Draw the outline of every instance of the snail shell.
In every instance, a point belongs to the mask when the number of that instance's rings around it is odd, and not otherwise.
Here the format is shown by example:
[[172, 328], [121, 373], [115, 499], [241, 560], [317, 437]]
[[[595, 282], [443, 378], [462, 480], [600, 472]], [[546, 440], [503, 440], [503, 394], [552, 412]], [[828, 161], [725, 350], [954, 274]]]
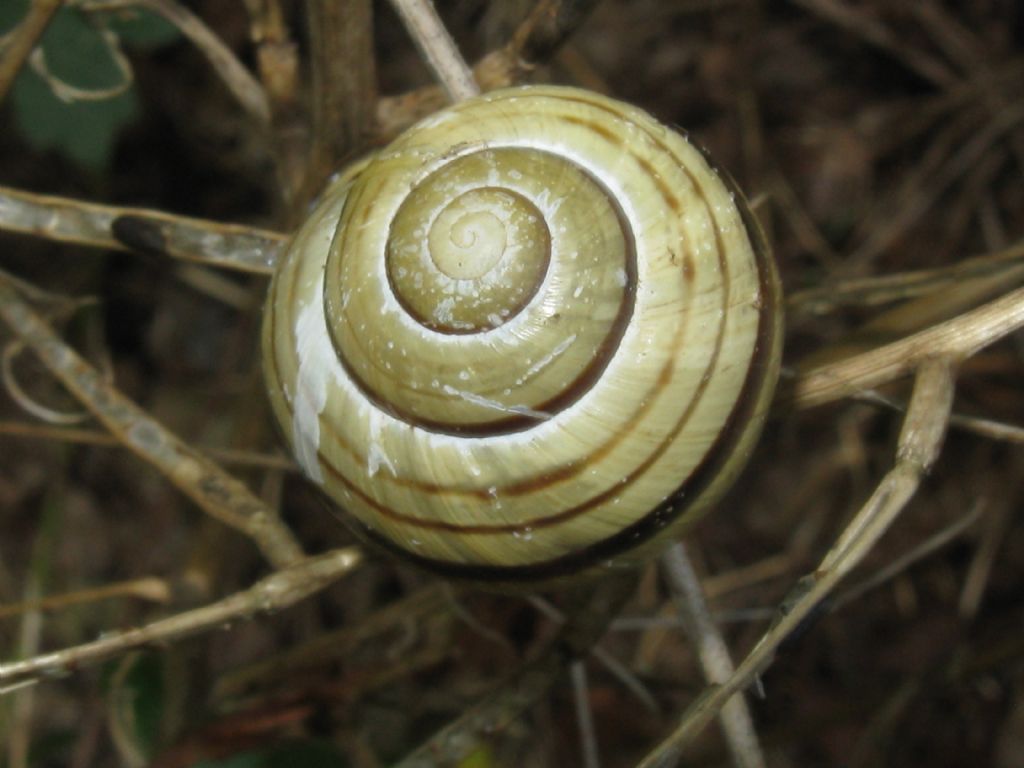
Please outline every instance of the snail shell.
[[537, 86], [493, 92], [448, 108], [419, 123], [380, 152], [342, 173], [297, 235], [270, 288], [263, 335], [265, 369], [272, 405], [301, 467], [371, 539], [441, 573], [502, 582], [560, 577], [598, 566], [633, 563], [697, 518], [726, 488], [745, 462], [762, 425], [779, 369], [781, 312], [776, 272], [744, 200], [685, 138], [636, 108], [582, 90]]

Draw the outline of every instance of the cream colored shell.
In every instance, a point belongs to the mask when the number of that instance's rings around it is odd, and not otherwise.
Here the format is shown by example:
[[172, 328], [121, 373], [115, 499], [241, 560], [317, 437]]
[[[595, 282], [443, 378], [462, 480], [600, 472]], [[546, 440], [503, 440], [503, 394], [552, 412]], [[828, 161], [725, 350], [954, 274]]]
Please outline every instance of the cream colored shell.
[[271, 287], [264, 325], [265, 370], [274, 410], [302, 467], [371, 538], [441, 572], [501, 581], [562, 576], [593, 566], [631, 562], [691, 521], [721, 493], [743, 464], [763, 421], [777, 375], [781, 318], [776, 274], [744, 203], [689, 141], [640, 110], [582, 90], [530, 86], [491, 93], [433, 115], [339, 178], [297, 235]]

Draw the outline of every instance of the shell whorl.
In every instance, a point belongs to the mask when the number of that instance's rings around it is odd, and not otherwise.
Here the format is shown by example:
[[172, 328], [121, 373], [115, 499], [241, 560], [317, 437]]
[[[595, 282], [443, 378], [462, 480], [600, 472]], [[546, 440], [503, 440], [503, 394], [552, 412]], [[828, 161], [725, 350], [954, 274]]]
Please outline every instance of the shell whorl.
[[763, 421], [778, 370], [781, 313], [775, 271], [744, 203], [687, 140], [637, 109], [594, 94], [567, 88], [532, 87], [491, 93], [445, 110], [415, 126], [376, 155], [343, 173], [296, 237], [272, 284], [265, 321], [264, 360], [272, 404], [303, 470], [375, 539], [439, 571], [499, 581], [560, 576], [594, 565], [628, 561], [696, 516], [717, 498], [742, 466]]

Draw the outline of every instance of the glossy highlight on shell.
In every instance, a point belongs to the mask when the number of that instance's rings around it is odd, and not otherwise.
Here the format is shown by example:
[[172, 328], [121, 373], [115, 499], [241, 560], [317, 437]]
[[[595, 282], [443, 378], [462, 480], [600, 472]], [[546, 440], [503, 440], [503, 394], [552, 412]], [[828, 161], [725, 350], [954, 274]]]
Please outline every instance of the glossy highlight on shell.
[[535, 86], [494, 92], [451, 107], [418, 124], [375, 155], [342, 173], [295, 239], [270, 288], [263, 337], [265, 370], [273, 408], [303, 469], [370, 538], [441, 573], [495, 581], [556, 578], [594, 567], [632, 563], [699, 516], [723, 492], [745, 462], [763, 422], [778, 371], [781, 313], [776, 273], [745, 203], [686, 139], [636, 108], [578, 89]]

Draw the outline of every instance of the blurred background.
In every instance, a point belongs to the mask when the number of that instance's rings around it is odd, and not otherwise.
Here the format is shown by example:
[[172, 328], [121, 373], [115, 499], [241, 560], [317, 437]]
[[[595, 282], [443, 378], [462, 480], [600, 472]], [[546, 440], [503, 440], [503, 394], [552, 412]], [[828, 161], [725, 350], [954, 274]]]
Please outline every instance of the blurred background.
[[[973, 256], [1002, 253], [1010, 267], [1024, 229], [1024, 6], [1014, 0], [856, 0], [605, 0], [533, 80], [580, 85], [635, 103], [693, 136], [745, 189], [770, 236], [788, 297], [786, 369], [871, 348], [964, 309], [952, 283], [936, 292], [926, 315], [900, 316], [900, 296], [856, 290], [855, 279], [948, 266]], [[375, 555], [351, 577], [307, 603], [0, 698], [0, 760], [18, 766], [387, 766], [467, 707], [551, 636], [554, 626], [521, 597], [448, 592], [434, 578]], [[1024, 459], [1013, 429], [995, 436], [953, 426], [933, 475], [874, 553], [805, 631], [785, 646], [751, 705], [769, 766], [1024, 766], [1024, 528], [1020, 520]], [[26, 67], [0, 110], [0, 184], [25, 190], [275, 228], [281, 226], [271, 145], [176, 29], [148, 12], [119, 12], [108, 19], [130, 66], [130, 84], [92, 17], [68, 7], [58, 13], [43, 41], [49, 77]], [[65, 435], [35, 419], [7, 380], [0, 396], [0, 605], [126, 583], [125, 594], [52, 611], [17, 609], [0, 614], [0, 645], [4, 659], [65, 647], [229, 595], [266, 573], [251, 543], [208, 519], [155, 471], [103, 439], [89, 420]], [[190, 444], [229, 452], [230, 470], [277, 506], [312, 553], [343, 544], [351, 537], [281, 455], [261, 389], [256, 342], [265, 280], [201, 269], [153, 257], [89, 250], [0, 232], [0, 267], [47, 290], [96, 300], [58, 324], [67, 339], [111, 374], [117, 386]], [[794, 581], [810, 569], [891, 464], [901, 415], [878, 403], [849, 401], [805, 412], [778, 412], [738, 486], [688, 539], [714, 612], [737, 659], [749, 649]], [[589, 665], [589, 690], [603, 766], [632, 766], [664, 736], [704, 683], [681, 629], [671, 625], [667, 591], [652, 566], [618, 625], [601, 644], [642, 680], [657, 707], [651, 712], [599, 666]], [[581, 766], [571, 690], [565, 683], [465, 766]], [[956, 412], [1012, 425], [1024, 424], [1022, 340], [1017, 334], [970, 360], [959, 371]], [[453, 0], [436, 3], [463, 52], [472, 62], [505, 43], [533, 3]], [[398, 94], [431, 82], [429, 73], [387, 3], [374, 3], [374, 42], [380, 93]], [[250, 67], [254, 57], [244, 5], [236, 0], [193, 0], [187, 4]], [[46, 408], [74, 412], [74, 404], [27, 353], [12, 363], [15, 380]], [[687, 754], [687, 765], [729, 765], [728, 753], [715, 726]], [[54, 94], [56, 80], [80, 89], [121, 91], [107, 98], [67, 104]], [[1008, 270], [970, 301], [978, 303], [1020, 283], [1020, 270]], [[28, 0], [2, 0], [0, 35], [24, 16]], [[305, 42], [301, 2], [284, 4], [301, 47]], [[895, 385], [885, 395], [905, 403], [906, 388]]]

